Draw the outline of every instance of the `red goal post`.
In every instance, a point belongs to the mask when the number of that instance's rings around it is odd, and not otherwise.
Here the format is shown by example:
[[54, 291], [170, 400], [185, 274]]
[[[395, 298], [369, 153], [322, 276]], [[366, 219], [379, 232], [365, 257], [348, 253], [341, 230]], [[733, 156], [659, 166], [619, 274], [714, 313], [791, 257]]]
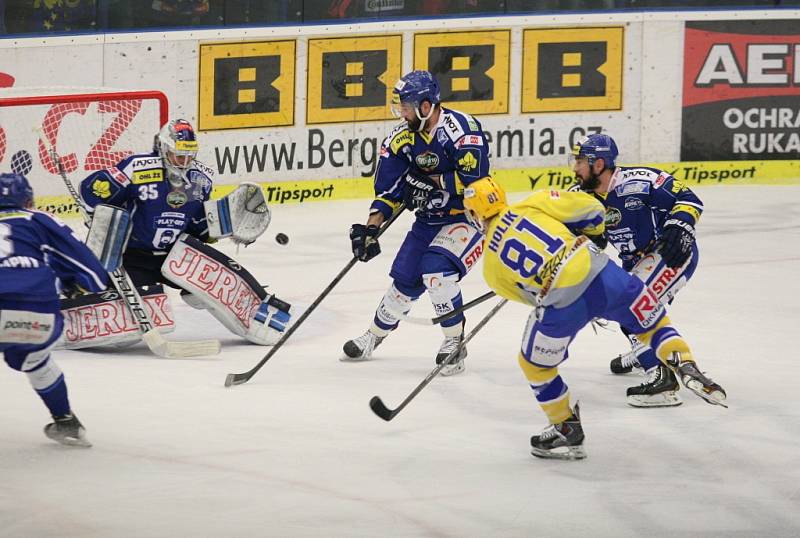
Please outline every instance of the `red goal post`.
[[154, 136], [168, 120], [169, 110], [167, 95], [159, 91], [126, 91], [104, 90], [12, 88], [0, 91], [0, 172], [17, 172], [26, 175], [34, 188], [37, 207], [63, 215], [73, 214], [76, 210], [58, 174], [58, 169], [47, 149], [51, 145], [58, 152], [67, 175], [76, 184], [94, 170], [112, 166], [131, 154], [151, 151]]

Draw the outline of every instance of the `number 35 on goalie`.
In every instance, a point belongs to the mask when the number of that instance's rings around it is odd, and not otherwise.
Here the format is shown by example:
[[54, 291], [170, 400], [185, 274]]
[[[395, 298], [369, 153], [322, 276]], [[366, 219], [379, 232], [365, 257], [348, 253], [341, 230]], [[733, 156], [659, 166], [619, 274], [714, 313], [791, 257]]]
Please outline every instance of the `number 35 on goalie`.
[[261, 187], [255, 183], [243, 182], [233, 192], [218, 200], [211, 200], [204, 202], [204, 208], [209, 228], [209, 236], [215, 239], [230, 237], [234, 242], [247, 245], [253, 242], [267, 230], [271, 219], [271, 213], [269, 209]]

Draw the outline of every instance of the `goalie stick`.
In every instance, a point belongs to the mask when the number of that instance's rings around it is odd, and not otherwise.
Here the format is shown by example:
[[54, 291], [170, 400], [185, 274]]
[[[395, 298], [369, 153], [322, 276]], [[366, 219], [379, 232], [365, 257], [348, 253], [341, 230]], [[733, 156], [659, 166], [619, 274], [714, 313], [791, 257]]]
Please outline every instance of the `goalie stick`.
[[403, 401], [400, 405], [393, 409], [388, 408], [379, 396], [375, 396], [370, 400], [369, 405], [373, 412], [379, 417], [386, 421], [390, 421], [406, 407], [435, 377], [459, 355], [461, 348], [467, 344], [509, 300], [501, 299], [476, 325], [467, 335], [458, 347], [450, 353], [444, 361], [436, 366], [424, 379]]
[[[146, 310], [142, 299], [124, 268], [120, 266], [117, 270], [109, 273], [112, 282], [132, 314], [134, 319], [142, 334], [142, 338], [148, 347], [155, 355], [165, 358], [185, 358], [215, 355], [220, 353], [220, 342], [216, 340], [200, 340], [192, 342], [180, 341], [170, 341], [164, 338], [157, 330]], [[75, 202], [84, 221], [88, 225], [92, 219], [81, 201], [80, 196], [66, 174], [60, 157], [45, 135], [42, 133], [41, 139], [48, 146], [52, 158], [56, 164], [60, 175], [68, 190]]]
[[[224, 385], [228, 387], [245, 383], [255, 375], [272, 356], [276, 353], [295, 331], [316, 308], [322, 301], [356, 263], [359, 259], [354, 256], [340, 272], [336, 275], [332, 281], [293, 324], [286, 330], [278, 341], [266, 355], [252, 368], [249, 371], [241, 373], [232, 373], [227, 375]], [[399, 216], [403, 211], [405, 206], [402, 203], [395, 211], [391, 218], [382, 225], [375, 237], [375, 239], [379, 238]]]

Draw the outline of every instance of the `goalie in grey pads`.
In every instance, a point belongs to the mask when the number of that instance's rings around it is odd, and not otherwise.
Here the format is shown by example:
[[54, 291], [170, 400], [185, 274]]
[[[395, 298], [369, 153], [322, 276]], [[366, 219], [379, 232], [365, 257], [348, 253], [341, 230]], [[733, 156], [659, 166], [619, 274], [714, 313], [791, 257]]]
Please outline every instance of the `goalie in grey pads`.
[[289, 304], [268, 293], [251, 274], [226, 255], [206, 243], [226, 237], [240, 244], [250, 244], [265, 231], [270, 221], [270, 213], [260, 187], [251, 183], [243, 183], [222, 200], [210, 201], [213, 171], [195, 158], [198, 150], [196, 135], [189, 122], [179, 119], [167, 123], [156, 136], [152, 153], [130, 155], [115, 166], [94, 172], [81, 182], [80, 193], [88, 211], [102, 203], [122, 208], [131, 213], [132, 229], [122, 264], [137, 287], [161, 283], [180, 288], [183, 300], [193, 308], [206, 309], [230, 331], [256, 344], [271, 345], [279, 339], [291, 317]]

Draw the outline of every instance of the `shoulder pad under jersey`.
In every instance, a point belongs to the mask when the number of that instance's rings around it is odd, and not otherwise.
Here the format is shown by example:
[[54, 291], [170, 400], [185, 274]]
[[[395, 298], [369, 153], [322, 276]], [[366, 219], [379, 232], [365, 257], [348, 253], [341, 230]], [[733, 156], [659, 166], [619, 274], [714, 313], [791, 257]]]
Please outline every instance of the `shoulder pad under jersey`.
[[616, 174], [616, 178], [614, 190], [618, 196], [622, 196], [632, 194], [648, 194], [653, 187], [657, 188], [666, 179], [661, 175], [663, 171], [647, 167], [620, 167]]
[[448, 142], [455, 143], [465, 135], [472, 134], [476, 134], [480, 135], [482, 131], [479, 123], [471, 115], [454, 110], [442, 108], [440, 117], [436, 132], [437, 138], [441, 144], [446, 145]]
[[393, 154], [398, 154], [403, 147], [407, 145], [413, 145], [414, 141], [414, 135], [408, 128], [406, 122], [403, 121], [395, 126], [390, 132], [384, 141], [383, 146], [389, 149]]
[[161, 157], [153, 153], [148, 154], [140, 154], [131, 156], [117, 167], [130, 179], [133, 184], [141, 184], [158, 182], [164, 180], [165, 174], [163, 164]]

